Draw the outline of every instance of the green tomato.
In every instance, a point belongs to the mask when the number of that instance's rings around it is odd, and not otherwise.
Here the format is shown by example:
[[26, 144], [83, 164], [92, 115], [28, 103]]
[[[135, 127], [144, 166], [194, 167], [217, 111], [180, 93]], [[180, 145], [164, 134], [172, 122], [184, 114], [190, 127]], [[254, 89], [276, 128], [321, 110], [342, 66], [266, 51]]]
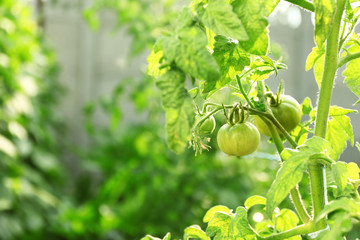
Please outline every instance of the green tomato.
[[240, 156], [244, 156], [249, 154], [255, 151], [259, 145], [260, 139], [260, 134], [258, 130], [252, 123], [248, 122], [238, 123], [234, 125], [224, 124], [219, 130], [217, 136], [217, 142], [220, 149], [225, 153], [229, 155]]
[[[214, 130], [216, 125], [216, 121], [213, 115], [208, 118], [200, 125], [199, 130], [199, 134], [203, 136], [204, 135], [208, 135], [212, 133], [213, 133]], [[203, 116], [199, 115], [197, 115], [196, 120], [196, 122], [200, 120]]]
[[[280, 104], [279, 104], [275, 106], [271, 106], [271, 109], [275, 117], [284, 128], [285, 130], [289, 132], [291, 131], [300, 123], [302, 112], [300, 104], [292, 97], [288, 95], [281, 95], [280, 100]], [[270, 130], [269, 129], [265, 123], [260, 117], [256, 116], [254, 118], [254, 122], [260, 132], [267, 136], [271, 136]]]

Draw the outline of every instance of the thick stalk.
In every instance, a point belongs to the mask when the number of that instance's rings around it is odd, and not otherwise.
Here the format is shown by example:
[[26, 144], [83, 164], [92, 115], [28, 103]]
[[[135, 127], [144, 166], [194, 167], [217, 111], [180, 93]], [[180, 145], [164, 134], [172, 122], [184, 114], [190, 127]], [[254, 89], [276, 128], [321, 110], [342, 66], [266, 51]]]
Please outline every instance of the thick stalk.
[[[337, 0], [337, 9], [335, 15], [334, 20], [330, 34], [327, 40], [324, 69], [319, 96], [317, 111], [315, 130], [315, 135], [324, 138], [326, 137], [326, 133], [328, 118], [330, 104], [336, 71], [337, 69], [338, 59], [339, 33], [341, 20], [346, 0]], [[315, 220], [325, 205], [326, 193], [324, 177], [324, 167], [320, 164], [310, 164], [309, 167], [310, 183], [314, 214], [314, 218]], [[316, 226], [318, 230], [326, 228], [326, 218], [323, 218], [318, 222]]]

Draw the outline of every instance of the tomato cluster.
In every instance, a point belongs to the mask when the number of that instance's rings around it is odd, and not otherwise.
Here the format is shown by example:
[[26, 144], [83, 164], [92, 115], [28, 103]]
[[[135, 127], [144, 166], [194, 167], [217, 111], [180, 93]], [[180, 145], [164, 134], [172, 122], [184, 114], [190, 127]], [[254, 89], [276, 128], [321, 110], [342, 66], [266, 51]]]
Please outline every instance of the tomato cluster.
[[[240, 156], [248, 155], [256, 150], [260, 142], [260, 135], [259, 131], [266, 136], [271, 136], [270, 131], [265, 122], [260, 117], [255, 115], [253, 123], [244, 121], [243, 117], [240, 121], [231, 124], [229, 121], [220, 128], [217, 135], [217, 142], [220, 149], [225, 153], [229, 155]], [[290, 132], [300, 123], [301, 117], [301, 108], [299, 103], [292, 97], [288, 95], [280, 95], [277, 99], [269, 102], [271, 110], [274, 116], [286, 131]]]

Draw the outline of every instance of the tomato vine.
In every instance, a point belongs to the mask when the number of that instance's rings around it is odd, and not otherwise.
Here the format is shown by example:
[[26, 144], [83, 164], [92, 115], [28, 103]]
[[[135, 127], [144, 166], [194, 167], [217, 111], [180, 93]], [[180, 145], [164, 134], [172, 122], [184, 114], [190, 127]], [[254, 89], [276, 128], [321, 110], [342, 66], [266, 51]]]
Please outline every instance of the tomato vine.
[[[222, 111], [231, 111], [229, 123], [220, 129], [218, 135], [218, 147], [227, 154], [241, 156], [252, 152], [242, 139], [247, 138], [251, 144], [256, 133], [242, 132], [231, 133], [231, 126], [240, 127], [246, 114], [253, 115], [267, 127], [266, 135], [270, 135], [282, 161], [281, 166], [266, 197], [250, 197], [251, 200], [264, 207], [268, 220], [254, 227], [249, 224], [246, 213], [252, 206], [238, 207], [235, 212], [223, 206], [211, 208], [205, 217], [208, 225], [205, 233], [197, 225], [185, 229], [185, 238], [213, 239], [287, 239], [291, 237], [299, 240], [301, 235], [310, 235], [319, 239], [336, 239], [347, 233], [335, 227], [351, 218], [355, 223], [360, 220], [359, 194], [357, 189], [348, 185], [356, 186], [359, 171], [352, 164], [339, 161], [339, 157], [346, 147], [347, 142], [354, 144], [353, 129], [348, 114], [357, 111], [330, 105], [335, 76], [339, 67], [347, 64], [344, 81], [353, 93], [360, 97], [360, 74], [355, 64], [360, 64], [360, 35], [354, 31], [360, 15], [360, 8], [355, 6], [352, 1], [343, 0], [331, 1], [288, 1], [315, 14], [315, 46], [309, 55], [306, 64], [306, 71], [314, 67], [315, 78], [319, 87], [318, 106], [314, 110], [308, 97], [300, 106], [292, 97], [282, 97], [280, 86], [276, 98], [265, 83], [268, 76], [286, 68], [284, 64], [269, 57], [268, 44], [269, 43], [267, 18], [275, 8], [279, 1], [195, 0], [180, 12], [175, 29], [159, 37], [149, 57], [148, 73], [154, 78], [163, 95], [163, 105], [167, 115], [167, 140], [171, 149], [180, 155], [185, 149], [185, 143], [189, 140], [197, 153], [208, 147], [203, 144], [204, 138], [198, 134], [201, 124]], [[309, 207], [303, 204], [298, 184], [308, 172], [313, 214], [309, 215]], [[232, 105], [226, 104], [215, 97], [224, 88], [230, 89], [231, 94], [239, 98]], [[279, 210], [279, 205], [289, 194], [298, 215], [288, 209]], [[287, 115], [285, 120], [280, 119], [275, 105], [280, 106], [282, 98], [292, 106], [283, 111]], [[194, 123], [194, 108], [201, 109], [201, 104], [203, 110], [210, 109], [202, 119]], [[326, 168], [330, 170], [328, 183], [337, 189], [331, 192], [331, 201], [327, 203]], [[190, 79], [194, 88], [188, 92], [186, 79]], [[309, 120], [300, 123], [301, 114], [308, 116]], [[327, 217], [331, 213], [332, 223], [328, 226]], [[287, 222], [278, 223], [286, 215]], [[354, 180], [350, 179], [351, 174], [357, 174]], [[285, 142], [289, 143], [292, 148], [286, 148]], [[155, 239], [149, 236], [142, 239]], [[244, 151], [238, 151], [242, 145]], [[169, 233], [164, 239], [170, 239]]]

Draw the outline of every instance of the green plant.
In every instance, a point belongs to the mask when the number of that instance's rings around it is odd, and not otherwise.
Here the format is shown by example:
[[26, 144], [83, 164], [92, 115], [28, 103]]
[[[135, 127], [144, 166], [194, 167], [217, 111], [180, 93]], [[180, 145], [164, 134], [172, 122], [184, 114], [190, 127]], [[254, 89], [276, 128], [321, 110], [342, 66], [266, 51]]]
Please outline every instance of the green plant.
[[[302, 104], [302, 114], [309, 119], [298, 125], [291, 134], [285, 128], [275, 116], [267, 100], [268, 96], [264, 82], [270, 74], [276, 73], [285, 67], [283, 63], [268, 58], [268, 23], [266, 19], [280, 1], [194, 0], [179, 13], [175, 29], [159, 37], [149, 57], [148, 73], [154, 78], [158, 87], [162, 93], [163, 105], [166, 112], [166, 126], [168, 147], [180, 155], [186, 147], [189, 139], [196, 152], [203, 150], [205, 139], [197, 134], [198, 123], [194, 124], [195, 106], [202, 105], [202, 109], [213, 108], [207, 117], [226, 109], [234, 109], [234, 105], [227, 105], [211, 98], [226, 87], [239, 99], [234, 103], [242, 105], [242, 109], [249, 114], [261, 117], [271, 132], [272, 140], [281, 158], [282, 162], [275, 179], [265, 197], [255, 196], [248, 198], [243, 207], [238, 207], [235, 212], [224, 206], [211, 208], [202, 220], [208, 223], [206, 233], [197, 225], [185, 229], [184, 239], [196, 238], [202, 239], [300, 239], [307, 236], [318, 239], [342, 239], [360, 221], [359, 170], [355, 163], [348, 164], [338, 159], [349, 141], [353, 145], [353, 131], [350, 119], [347, 115], [357, 111], [330, 105], [335, 76], [338, 68], [347, 64], [344, 72], [345, 82], [352, 92], [360, 98], [360, 77], [358, 69], [360, 53], [360, 36], [354, 31], [359, 18], [359, 7], [353, 6], [354, 1], [341, 0], [333, 1], [289, 1], [315, 14], [315, 46], [308, 57], [306, 64], [307, 71], [315, 66], [315, 78], [319, 87], [318, 106], [313, 110], [310, 100], [306, 98]], [[303, 179], [304, 174], [309, 176], [309, 183], [306, 187], [311, 190], [311, 203], [307, 203], [302, 200], [298, 185]], [[248, 214], [255, 205], [260, 207], [261, 220], [254, 224], [249, 223]], [[295, 209], [278, 209], [279, 205], [289, 194]], [[195, 87], [189, 91], [184, 87], [191, 84]], [[291, 148], [284, 148], [284, 141], [288, 142]], [[157, 239], [147, 235], [144, 239]], [[170, 239], [169, 233], [162, 239]], [[328, 195], [331, 201], [327, 203]]]

